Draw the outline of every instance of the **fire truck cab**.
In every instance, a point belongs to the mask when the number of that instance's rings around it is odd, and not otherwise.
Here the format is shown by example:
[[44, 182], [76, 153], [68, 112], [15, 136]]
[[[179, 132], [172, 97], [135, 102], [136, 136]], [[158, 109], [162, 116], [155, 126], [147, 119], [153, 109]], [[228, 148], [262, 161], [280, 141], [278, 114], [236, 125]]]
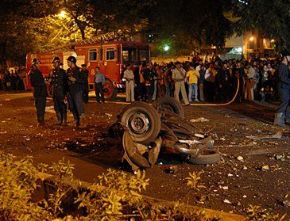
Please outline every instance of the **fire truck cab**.
[[122, 82], [122, 78], [124, 67], [127, 63], [134, 64], [139, 64], [142, 62], [149, 62], [150, 54], [150, 50], [149, 45], [139, 42], [117, 41], [119, 42], [95, 43], [86, 42], [76, 45], [73, 50], [60, 50], [43, 53], [27, 54], [26, 61], [27, 73], [26, 84], [26, 88], [30, 89], [31, 87], [28, 76], [30, 67], [34, 58], [40, 59], [40, 69], [45, 77], [47, 77], [51, 71], [52, 67], [52, 59], [57, 55], [63, 62], [63, 67], [66, 71], [68, 67], [66, 61], [68, 57], [72, 55], [77, 58], [77, 65], [80, 66], [86, 63], [89, 73], [89, 86], [92, 91], [94, 88], [94, 78], [96, 67], [99, 67], [101, 72], [105, 74], [106, 80], [104, 88], [106, 98], [113, 98], [117, 95], [118, 89], [124, 89], [124, 83]]

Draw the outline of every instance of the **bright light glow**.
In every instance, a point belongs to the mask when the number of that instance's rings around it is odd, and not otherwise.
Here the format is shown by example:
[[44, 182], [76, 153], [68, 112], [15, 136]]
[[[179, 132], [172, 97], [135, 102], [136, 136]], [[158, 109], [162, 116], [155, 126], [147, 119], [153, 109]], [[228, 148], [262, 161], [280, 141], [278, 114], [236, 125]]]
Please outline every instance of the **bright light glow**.
[[273, 39], [271, 39], [271, 43], [274, 43], [276, 41]]
[[59, 14], [57, 15], [61, 18], [65, 18], [67, 15], [66, 11], [65, 10], [61, 10]]
[[254, 41], [255, 37], [254, 39], [254, 36], [251, 36], [249, 39], [249, 41], [252, 41], [250, 42]]
[[170, 50], [170, 46], [166, 44], [165, 46], [164, 44], [163, 50], [166, 52]]
[[237, 47], [236, 50], [238, 53], [242, 53], [243, 50], [242, 47]]

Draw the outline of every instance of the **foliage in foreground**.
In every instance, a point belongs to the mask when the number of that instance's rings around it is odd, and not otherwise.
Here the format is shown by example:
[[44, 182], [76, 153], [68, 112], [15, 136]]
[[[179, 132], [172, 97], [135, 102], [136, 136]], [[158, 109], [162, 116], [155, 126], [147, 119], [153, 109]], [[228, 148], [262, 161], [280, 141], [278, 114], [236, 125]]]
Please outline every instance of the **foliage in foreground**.
[[[149, 185], [149, 180], [145, 177], [145, 173], [140, 171], [134, 175], [119, 171], [109, 170], [105, 174], [98, 176], [98, 182], [94, 184], [87, 184], [76, 180], [73, 176], [73, 165], [66, 161], [62, 160], [49, 166], [44, 164], [35, 167], [31, 157], [26, 157], [19, 160], [12, 155], [0, 152], [0, 221], [36, 221], [40, 220], [44, 221], [52, 220], [57, 221], [61, 220], [66, 221], [79, 220], [83, 221], [100, 220], [104, 221], [109, 220], [199, 220], [203, 221], [216, 220], [220, 220], [217, 218], [207, 218], [204, 210], [191, 208], [179, 203], [165, 205], [160, 205], [151, 201], [147, 198], [142, 197], [141, 193]], [[187, 180], [190, 187], [196, 189], [203, 187], [200, 183], [200, 173], [196, 174], [192, 173]], [[260, 208], [253, 207], [248, 211], [251, 220], [262, 220], [257, 218], [260, 214], [264, 221], [270, 215], [264, 212], [261, 214]], [[275, 220], [285, 220], [277, 216], [271, 216]], [[47, 173], [55, 175], [52, 177], [47, 177]]]
[[[145, 173], [140, 171], [134, 175], [109, 169], [106, 173], [98, 177], [98, 182], [92, 185], [83, 183], [73, 178], [73, 165], [63, 160], [49, 166], [41, 163], [37, 169], [33, 164], [32, 158], [28, 157], [18, 160], [13, 155], [0, 153], [0, 220], [8, 221], [61, 220], [128, 220], [133, 217], [136, 220], [210, 220], [206, 218], [203, 210], [193, 211], [187, 208], [182, 208], [181, 204], [176, 203], [174, 206], [163, 206], [151, 203], [147, 201], [141, 196], [141, 192], [148, 186], [149, 180], [145, 178]], [[42, 172], [53, 174], [53, 178], [48, 178], [44, 179], [46, 175]], [[42, 196], [40, 200], [38, 196]]]

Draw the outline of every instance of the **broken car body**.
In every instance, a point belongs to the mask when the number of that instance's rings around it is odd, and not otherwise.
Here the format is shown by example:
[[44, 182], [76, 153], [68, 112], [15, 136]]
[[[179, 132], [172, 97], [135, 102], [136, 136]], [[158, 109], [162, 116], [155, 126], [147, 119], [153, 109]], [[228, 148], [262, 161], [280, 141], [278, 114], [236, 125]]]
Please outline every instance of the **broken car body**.
[[182, 155], [186, 161], [195, 164], [211, 164], [220, 160], [220, 156], [217, 150], [213, 147], [214, 142], [212, 138], [206, 134], [202, 135], [195, 126], [184, 118], [184, 110], [180, 103], [173, 98], [169, 97], [163, 97], [152, 105], [144, 102], [135, 102], [123, 108], [118, 117], [118, 121], [124, 129], [123, 140], [122, 145], [123, 143], [124, 154], [123, 158], [130, 164], [133, 170], [136, 170], [140, 168], [147, 168], [153, 166], [157, 161], [161, 151], [166, 153]]

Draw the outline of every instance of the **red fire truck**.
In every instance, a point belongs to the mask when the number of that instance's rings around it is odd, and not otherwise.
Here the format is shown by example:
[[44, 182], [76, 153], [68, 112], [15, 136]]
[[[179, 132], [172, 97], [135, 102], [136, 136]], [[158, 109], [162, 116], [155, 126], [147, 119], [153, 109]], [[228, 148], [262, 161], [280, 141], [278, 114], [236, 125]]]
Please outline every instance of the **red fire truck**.
[[[29, 73], [29, 69], [34, 58], [40, 59], [40, 69], [45, 77], [48, 76], [52, 68], [52, 59], [57, 55], [63, 62], [63, 69], [68, 69], [66, 59], [73, 54], [77, 59], [77, 65], [86, 64], [89, 71], [89, 86], [92, 91], [94, 88], [94, 82], [95, 68], [100, 67], [101, 72], [105, 74], [106, 82], [104, 88], [106, 98], [113, 98], [116, 96], [118, 89], [123, 89], [124, 85], [122, 81], [122, 74], [126, 63], [137, 64], [144, 61], [149, 62], [150, 54], [150, 50], [149, 45], [139, 42], [117, 41], [119, 42], [97, 43], [89, 43], [87, 42], [76, 45], [73, 50], [65, 50], [65, 49], [43, 53], [27, 54], [26, 58], [27, 76]], [[26, 88], [30, 89], [31, 87], [28, 76], [26, 78]]]

